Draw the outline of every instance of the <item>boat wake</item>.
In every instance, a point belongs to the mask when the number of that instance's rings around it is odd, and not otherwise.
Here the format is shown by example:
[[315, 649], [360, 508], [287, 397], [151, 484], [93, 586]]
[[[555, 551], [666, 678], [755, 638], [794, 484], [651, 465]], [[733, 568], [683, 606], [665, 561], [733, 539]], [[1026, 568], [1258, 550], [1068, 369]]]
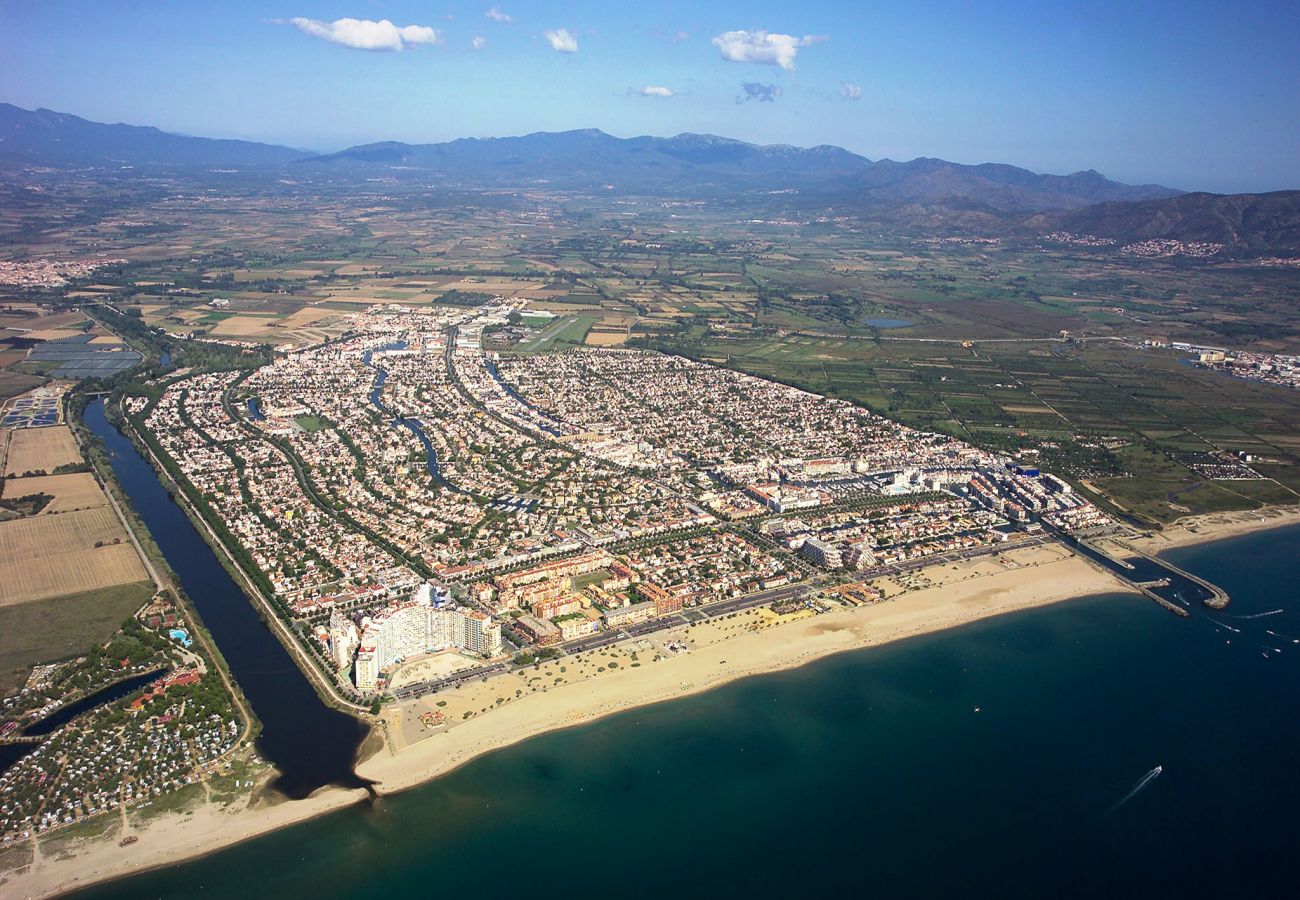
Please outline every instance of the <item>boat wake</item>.
[[1222, 622], [1212, 617], [1208, 617], [1211, 622], [1217, 626], [1237, 634], [1241, 634], [1241, 629], [1232, 626]]
[[1105, 812], [1104, 816], [1109, 816], [1118, 810], [1130, 801], [1140, 793], [1152, 782], [1159, 777], [1163, 770], [1162, 764], [1157, 766], [1144, 775], [1128, 793]]
[[1275, 609], [1275, 610], [1246, 615], [1230, 615], [1230, 617], [1240, 620], [1248, 620], [1261, 618], [1275, 615], [1283, 613], [1285, 609]]

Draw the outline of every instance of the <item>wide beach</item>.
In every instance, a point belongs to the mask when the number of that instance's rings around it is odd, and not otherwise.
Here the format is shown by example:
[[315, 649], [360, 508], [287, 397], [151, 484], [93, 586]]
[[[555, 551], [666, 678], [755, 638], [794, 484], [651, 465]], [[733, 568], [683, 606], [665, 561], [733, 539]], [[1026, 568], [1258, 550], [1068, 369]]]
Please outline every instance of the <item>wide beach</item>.
[[1300, 523], [1300, 506], [1280, 506], [1257, 509], [1183, 517], [1159, 532], [1152, 532], [1146, 537], [1129, 541], [1145, 552], [1157, 554], [1164, 550], [1224, 539]]
[[[636, 645], [611, 648], [609, 656], [625, 663], [612, 668], [604, 658], [582, 662], [567, 658], [541, 666], [537, 678], [566, 664], [562, 682], [516, 696], [500, 677], [385, 710], [385, 746], [360, 763], [357, 774], [374, 781], [377, 793], [390, 794], [425, 783], [481, 755], [547, 731], [582, 724], [619, 711], [705, 691], [739, 678], [791, 668], [833, 654], [891, 642], [995, 616], [1093, 594], [1118, 592], [1124, 588], [1117, 580], [1060, 547], [1042, 547], [1005, 553], [1000, 560], [972, 560], [953, 567], [934, 567], [908, 577], [912, 584], [930, 585], [895, 595], [886, 584], [887, 602], [774, 624], [753, 612], [702, 627], [686, 638], [691, 649], [657, 660], [642, 647], [638, 666], [626, 661], [639, 654]], [[160, 815], [142, 829], [114, 827], [94, 837], [72, 839], [50, 836], [39, 843], [31, 863], [2, 882], [7, 896], [42, 898], [146, 869], [181, 862], [365, 800], [366, 791], [329, 788], [304, 801], [237, 802]], [[450, 712], [480, 703], [496, 707], [467, 719], [448, 713], [446, 724], [421, 734], [422, 725], [411, 725], [422, 709], [434, 710], [439, 699]], [[118, 841], [129, 834], [139, 839], [124, 848]]]
[[[642, 649], [637, 669], [628, 662], [636, 651], [626, 647], [607, 656], [623, 663], [612, 669], [604, 656], [565, 668], [582, 670], [574, 677], [567, 671], [558, 686], [532, 692], [511, 684], [505, 691], [495, 681], [462, 688], [470, 707], [486, 702], [490, 712], [457, 723], [459, 710], [467, 705], [440, 694], [453, 723], [403, 747], [402, 735], [412, 731], [399, 720], [415, 710], [396, 708], [386, 714], [389, 738], [386, 749], [368, 758], [357, 770], [382, 794], [402, 791], [450, 771], [480, 755], [546, 731], [581, 724], [623, 710], [697, 693], [744, 677], [791, 668], [833, 654], [892, 642], [990, 617], [1088, 595], [1128, 590], [1120, 581], [1061, 548], [1049, 547], [1011, 552], [1001, 564], [984, 559], [922, 572], [933, 585], [899, 595], [893, 600], [765, 627], [758, 617], [695, 628], [689, 651], [653, 661], [653, 652]], [[563, 659], [540, 666], [541, 681], [553, 683]], [[503, 694], [507, 701], [490, 708]], [[515, 690], [524, 691], [515, 699], [508, 699]]]

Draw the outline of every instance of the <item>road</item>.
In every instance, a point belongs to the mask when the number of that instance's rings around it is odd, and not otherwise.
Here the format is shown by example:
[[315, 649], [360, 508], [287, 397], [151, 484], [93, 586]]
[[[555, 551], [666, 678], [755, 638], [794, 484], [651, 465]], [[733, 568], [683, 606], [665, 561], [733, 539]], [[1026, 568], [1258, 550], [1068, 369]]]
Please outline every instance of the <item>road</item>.
[[[766, 590], [682, 611], [674, 615], [652, 620], [614, 631], [609, 631], [565, 643], [556, 647], [565, 655], [574, 655], [600, 649], [623, 641], [642, 637], [656, 632], [695, 624], [762, 605], [805, 597], [813, 593], [817, 587], [806, 582]], [[507, 662], [460, 671], [444, 678], [407, 685], [391, 693], [398, 700], [415, 699], [483, 677], [488, 677], [509, 671], [512, 667]]]
[[890, 576], [933, 566], [958, 562], [996, 553], [1029, 548], [1055, 542], [1052, 536], [1045, 534], [1033, 538], [1001, 544], [985, 545], [942, 555], [925, 557], [863, 570], [858, 576], [862, 580]]

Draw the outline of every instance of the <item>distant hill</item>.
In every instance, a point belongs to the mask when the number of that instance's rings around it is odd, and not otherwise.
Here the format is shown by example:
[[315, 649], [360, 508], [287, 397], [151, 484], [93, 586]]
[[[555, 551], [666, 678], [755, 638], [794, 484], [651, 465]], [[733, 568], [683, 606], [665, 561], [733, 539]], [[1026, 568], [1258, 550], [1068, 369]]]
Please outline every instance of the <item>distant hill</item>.
[[1151, 239], [1168, 239], [1222, 243], [1234, 251], [1255, 254], [1300, 255], [1300, 191], [1281, 191], [1259, 194], [1220, 195], [1207, 193], [1188, 193], [1174, 198], [1133, 203], [1106, 202], [1060, 215], [1035, 217], [1030, 224], [1039, 231], [1060, 230], [1129, 242]]
[[302, 161], [302, 167], [337, 169], [385, 167], [400, 170], [415, 170], [463, 186], [547, 186], [577, 190], [603, 190], [609, 187], [624, 191], [676, 194], [708, 194], [722, 189], [763, 191], [803, 185], [864, 171], [872, 165], [869, 160], [837, 147], [760, 146], [709, 135], [683, 134], [672, 138], [644, 137], [621, 139], [593, 129], [553, 133], [536, 133], [517, 137], [460, 139], [438, 144], [410, 144], [387, 142], [360, 146]]
[[1102, 200], [1135, 200], [1176, 196], [1181, 192], [1156, 185], [1130, 186], [1111, 181], [1092, 170], [1064, 176], [1042, 175], [1009, 165], [989, 164], [971, 166], [925, 158], [903, 163], [886, 160], [876, 162], [833, 145], [802, 148], [783, 145], [763, 146], [711, 135], [683, 134], [668, 139], [648, 136], [620, 139], [595, 129], [417, 145], [392, 142], [365, 145], [300, 161], [300, 165], [346, 169], [356, 167], [422, 171], [462, 185], [522, 186], [526, 184], [592, 190], [611, 186], [619, 190], [688, 195], [741, 191], [752, 194], [788, 191], [801, 193], [801, 204], [875, 208], [942, 201], [963, 205], [974, 203], [996, 213], [1069, 210]]
[[282, 164], [304, 157], [304, 152], [284, 147], [246, 141], [209, 139], [167, 133], [156, 128], [119, 124], [111, 125], [92, 122], [73, 115], [42, 109], [31, 111], [0, 102], [0, 160], [50, 166], [269, 166]]
[[928, 157], [904, 162], [870, 159], [836, 146], [758, 145], [708, 134], [620, 138], [592, 129], [499, 138], [470, 138], [430, 144], [381, 142], [321, 155], [268, 144], [177, 135], [149, 127], [93, 123], [73, 115], [0, 103], [0, 165], [67, 167], [201, 169], [227, 167], [343, 184], [377, 174], [460, 190], [547, 188], [614, 195], [619, 193], [697, 199], [767, 217], [844, 215], [884, 230], [920, 233], [1040, 235], [1056, 229], [1124, 241], [1163, 238], [1223, 243], [1238, 253], [1300, 255], [1300, 191], [1240, 195], [1188, 194], [1158, 185], [1126, 185], [1089, 170], [1066, 175], [1041, 174], [1006, 164], [965, 165]]
[[174, 135], [151, 127], [97, 124], [72, 115], [0, 104], [0, 161], [67, 167], [166, 166], [292, 167], [298, 175], [368, 175], [378, 168], [399, 177], [405, 174], [464, 189], [545, 187], [584, 191], [613, 191], [763, 205], [770, 210], [833, 209], [901, 225], [942, 219], [981, 224], [1015, 215], [1060, 212], [1103, 201], [1127, 201], [1174, 197], [1180, 192], [1156, 185], [1124, 186], [1091, 170], [1058, 177], [1000, 164], [964, 165], [926, 157], [908, 162], [875, 161], [835, 146], [758, 145], [708, 134], [682, 134], [668, 138], [645, 136], [622, 139], [594, 129], [498, 138], [473, 138], [433, 144], [374, 143], [320, 156], [269, 144]]
[[863, 172], [829, 182], [809, 197], [827, 205], [847, 205], [880, 210], [920, 204], [934, 209], [953, 208], [1001, 214], [1074, 209], [1102, 201], [1130, 201], [1179, 196], [1179, 191], [1157, 185], [1128, 185], [1112, 181], [1092, 170], [1061, 176], [1040, 174], [1005, 164], [962, 165], [938, 159], [920, 158], [907, 162], [880, 160]]

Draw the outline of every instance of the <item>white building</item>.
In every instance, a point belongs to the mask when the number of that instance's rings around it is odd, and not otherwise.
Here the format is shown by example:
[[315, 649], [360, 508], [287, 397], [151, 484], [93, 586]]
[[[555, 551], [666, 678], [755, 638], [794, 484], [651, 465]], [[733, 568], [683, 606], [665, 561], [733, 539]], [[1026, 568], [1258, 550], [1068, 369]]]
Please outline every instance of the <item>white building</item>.
[[374, 690], [381, 672], [408, 658], [451, 648], [492, 657], [502, 652], [501, 625], [486, 614], [454, 605], [446, 588], [426, 583], [418, 588], [412, 600], [384, 611], [368, 623], [360, 639], [360, 647], [356, 656], [355, 683], [360, 691]]
[[330, 648], [332, 657], [337, 667], [342, 670], [350, 666], [360, 641], [360, 636], [355, 624], [338, 610], [334, 610], [331, 614], [329, 625]]

